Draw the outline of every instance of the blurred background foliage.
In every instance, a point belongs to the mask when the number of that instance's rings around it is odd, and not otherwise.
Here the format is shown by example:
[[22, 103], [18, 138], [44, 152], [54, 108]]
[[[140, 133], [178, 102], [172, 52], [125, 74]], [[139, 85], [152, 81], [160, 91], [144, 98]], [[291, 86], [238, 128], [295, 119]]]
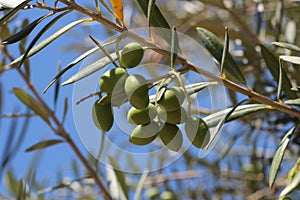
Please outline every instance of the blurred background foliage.
[[[214, 151], [204, 158], [200, 159], [192, 152], [186, 151], [181, 158], [170, 166], [148, 174], [125, 174], [125, 182], [131, 200], [135, 195], [141, 199], [246, 199], [250, 200], [259, 199], [277, 199], [281, 190], [288, 184], [288, 173], [292, 167], [300, 165], [297, 161], [299, 156], [300, 132], [296, 130], [287, 149], [276, 181], [271, 190], [269, 186], [269, 171], [273, 156], [283, 136], [299, 119], [290, 115], [276, 111], [270, 112], [259, 112], [229, 123], [225, 125], [221, 138]], [[230, 35], [230, 51], [241, 68], [249, 84], [255, 91], [276, 101], [277, 85], [260, 54], [259, 44], [263, 43], [278, 55], [288, 55], [299, 56], [299, 52], [277, 47], [271, 42], [285, 42], [300, 46], [300, 37], [298, 37], [300, 30], [300, 2], [287, 0], [226, 0], [222, 1], [208, 0], [160, 0], [156, 2], [169, 24], [175, 25], [178, 30], [199, 41], [195, 27], [203, 27], [214, 33], [223, 41], [224, 37], [224, 26], [228, 27]], [[42, 177], [35, 176], [35, 167], [39, 161], [39, 154], [33, 154], [32, 168], [22, 177], [15, 177], [14, 166], [9, 164], [26, 134], [26, 125], [33, 114], [29, 112], [21, 116], [2, 113], [1, 104], [4, 95], [0, 86], [0, 126], [10, 126], [9, 133], [1, 133], [7, 135], [5, 148], [1, 147], [1, 172], [5, 194], [1, 198], [7, 199], [20, 197], [25, 192], [25, 199], [98, 199], [102, 195], [97, 192], [92, 178], [86, 177], [86, 173], [75, 158], [70, 165], [73, 169], [72, 179], [68, 177], [58, 170], [50, 169], [57, 172], [57, 185], [51, 185]], [[148, 22], [135, 1], [124, 1], [125, 23], [128, 28], [145, 27]], [[87, 26], [82, 26], [80, 30], [76, 30], [66, 36], [70, 38], [63, 48], [67, 52], [73, 51], [80, 52], [87, 49], [88, 44], [82, 42], [74, 43], [82, 35], [88, 36], [92, 30]], [[0, 26], [0, 36], [2, 40], [28, 24], [28, 18], [21, 19], [16, 16], [6, 24]], [[104, 177], [111, 191], [117, 196], [122, 190], [116, 185], [117, 179], [106, 166], [100, 165], [99, 174]], [[284, 68], [293, 86], [300, 86], [299, 66], [288, 63], [284, 63]], [[6, 69], [9, 58], [3, 54], [1, 56], [0, 75]], [[229, 90], [232, 106], [236, 104], [242, 97]], [[19, 53], [13, 52], [14, 56], [25, 52], [26, 37], [19, 44]], [[94, 2], [77, 1], [95, 12]], [[290, 198], [299, 199], [300, 193], [296, 190], [291, 193]], [[105, 29], [107, 37], [116, 34], [111, 29]], [[138, 190], [139, 181], [143, 181], [143, 188]], [[11, 118], [10, 122], [2, 122], [4, 118]], [[22, 124], [17, 117], [26, 118]], [[73, 12], [74, 18], [80, 18], [81, 16]], [[2, 52], [7, 51], [6, 46], [1, 46]], [[20, 134], [15, 129], [22, 126]], [[92, 166], [95, 162], [91, 156], [90, 161]], [[104, 13], [109, 18], [114, 19], [108, 13]], [[24, 64], [29, 68], [30, 62]], [[14, 23], [18, 18], [19, 24]]]

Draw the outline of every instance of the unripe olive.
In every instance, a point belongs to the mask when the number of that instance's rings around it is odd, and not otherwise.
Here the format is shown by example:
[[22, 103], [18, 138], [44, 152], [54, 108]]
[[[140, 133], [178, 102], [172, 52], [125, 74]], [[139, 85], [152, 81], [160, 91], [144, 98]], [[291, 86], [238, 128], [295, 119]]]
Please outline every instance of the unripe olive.
[[172, 191], [167, 190], [167, 191], [162, 192], [160, 196], [160, 200], [176, 200], [176, 198]]
[[119, 58], [119, 61], [122, 67], [127, 68], [132, 68], [137, 66], [141, 61], [143, 57], [144, 51], [142, 47], [139, 43], [135, 42], [133, 42], [124, 46], [124, 47]]
[[169, 149], [177, 152], [180, 148], [182, 145], [183, 141], [183, 137], [181, 131], [178, 127], [177, 125], [173, 124], [165, 123], [163, 127], [159, 132], [159, 134], [160, 138], [165, 146]]
[[128, 99], [131, 105], [138, 109], [145, 109], [149, 104], [148, 85], [146, 80], [143, 76], [139, 75], [131, 75], [129, 76], [128, 76], [125, 82], [125, 91]]
[[157, 112], [155, 107], [153, 104], [149, 104], [149, 106], [145, 109], [137, 109], [133, 107], [130, 109], [127, 115], [127, 118], [128, 122], [138, 125], [142, 125], [150, 123], [155, 117], [157, 114]]
[[147, 190], [146, 195], [148, 199], [152, 200], [153, 199], [154, 199], [159, 196], [159, 189], [156, 187], [152, 187], [148, 189]]
[[171, 124], [177, 124], [184, 123], [187, 119], [187, 114], [184, 108], [182, 107], [176, 110], [167, 112], [162, 106], [158, 106], [157, 110], [159, 118], [163, 121], [164, 121]]
[[126, 74], [126, 70], [122, 68], [113, 68], [113, 69], [106, 71], [101, 77], [99, 81], [100, 91], [102, 92], [106, 92], [107, 94], [111, 94], [116, 84], [123, 75]]
[[204, 145], [207, 145], [210, 139], [210, 134], [208, 125], [200, 118], [197, 118], [193, 117], [188, 119], [185, 125], [185, 131], [188, 138], [193, 145], [198, 148], [202, 148], [206, 146]]
[[162, 97], [158, 102], [159, 104], [163, 106], [166, 111], [172, 111], [176, 110], [180, 108], [184, 100], [184, 94], [183, 90], [179, 87], [173, 87], [167, 89]]
[[114, 120], [113, 115], [112, 108], [110, 103], [102, 104], [104, 103], [100, 104], [96, 103], [99, 101], [96, 101], [93, 106], [92, 111], [92, 116], [95, 126], [101, 130], [105, 131], [109, 131], [111, 128], [113, 124]]
[[158, 133], [159, 129], [159, 127], [157, 123], [153, 122], [150, 123], [145, 125], [138, 125], [132, 132], [130, 136], [130, 142], [137, 145], [146, 145], [152, 142], [156, 137]]

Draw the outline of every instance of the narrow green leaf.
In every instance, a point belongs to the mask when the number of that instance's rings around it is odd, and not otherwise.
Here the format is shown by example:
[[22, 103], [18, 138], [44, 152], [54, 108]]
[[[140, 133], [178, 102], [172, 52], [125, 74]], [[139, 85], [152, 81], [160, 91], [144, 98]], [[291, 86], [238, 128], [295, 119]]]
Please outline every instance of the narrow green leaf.
[[[263, 104], [251, 104], [247, 105], [242, 105], [235, 109], [235, 110], [228, 118], [225, 122], [228, 122], [245, 116], [262, 110], [270, 109], [269, 107]], [[203, 119], [207, 124], [209, 127], [213, 127], [217, 125], [218, 123], [232, 108], [228, 108], [228, 109], [223, 110], [212, 114], [205, 117]]]
[[84, 59], [98, 50], [99, 50], [99, 47], [95, 47], [85, 52], [78, 57], [73, 61], [67, 65], [64, 69], [59, 72], [45, 88], [43, 91], [43, 93], [46, 93], [49, 88], [57, 81], [58, 81], [61, 76], [70, 69], [81, 61], [84, 60]]
[[[202, 28], [197, 27], [197, 32], [199, 36], [201, 41], [205, 47], [214, 58], [220, 63], [222, 63], [223, 46], [218, 37], [211, 32], [203, 28]], [[226, 76], [229, 80], [236, 81], [237, 81], [245, 85], [246, 85], [246, 81], [239, 67], [229, 52], [228, 52], [226, 57], [225, 58], [223, 68], [224, 68], [224, 72]]]
[[20, 10], [24, 8], [31, 0], [27, 0], [25, 1], [16, 7], [11, 10], [4, 16], [0, 19], [0, 26], [1, 26], [10, 18], [14, 15]]
[[294, 51], [296, 51], [300, 52], [300, 47], [297, 46], [289, 43], [277, 42], [272, 42], [273, 45], [284, 48]]
[[[56, 39], [68, 31], [72, 28], [86, 21], [85, 19], [83, 19], [73, 22], [62, 28], [35, 46], [31, 48], [26, 57], [28, 58], [34, 55], [43, 49]], [[10, 65], [13, 65], [20, 62], [24, 56], [24, 54], [22, 55], [10, 63]]]
[[300, 57], [296, 56], [285, 56], [283, 55], [279, 57], [280, 60], [284, 60], [284, 61], [292, 63], [298, 65], [300, 65]]
[[25, 185], [23, 179], [20, 179], [19, 183], [18, 184], [18, 189], [17, 200], [25, 200], [26, 198], [26, 183]]
[[6, 178], [5, 176], [6, 186], [8, 190], [13, 196], [17, 197], [18, 191], [18, 183], [15, 173], [12, 168], [9, 168], [6, 172]]
[[[59, 88], [60, 84], [60, 80], [59, 79], [56, 83], [54, 93], [54, 107], [56, 108], [58, 96], [60, 87]], [[57, 73], [59, 73], [61, 69], [60, 63], [59, 65], [58, 63], [57, 69]]]
[[[171, 40], [170, 35], [169, 33], [171, 28], [168, 23], [164, 16], [162, 14], [157, 5], [154, 5], [154, 8], [152, 9], [151, 20], [150, 22], [152, 27], [157, 27], [160, 29], [157, 29], [158, 33], [170, 44], [171, 44]], [[147, 15], [148, 17], [148, 10], [149, 0], [136, 0], [142, 10], [146, 17]]]
[[171, 68], [174, 68], [175, 64], [175, 60], [176, 60], [179, 48], [179, 44], [178, 37], [177, 33], [176, 28], [174, 25], [172, 28], [171, 44]]
[[228, 57], [229, 49], [229, 38], [228, 29], [229, 28], [225, 27], [225, 37], [224, 46], [222, 54], [221, 65], [220, 64], [221, 70], [222, 75], [224, 72], [224, 66], [227, 55]]
[[116, 170], [121, 168], [119, 166], [118, 164], [113, 157], [109, 156], [110, 164], [111, 164], [113, 168], [117, 179], [122, 191], [125, 196], [126, 199], [128, 199], [128, 186], [127, 186], [125, 181], [125, 177], [122, 171]]
[[107, 57], [108, 57], [111, 63], [113, 63], [116, 68], [120, 67], [116, 64], [116, 63], [114, 59], [112, 58], [110, 54], [105, 48], [103, 45], [90, 35], [91, 36], [89, 36], [92, 40], [103, 52], [106, 56]]
[[147, 178], [149, 172], [148, 171], [144, 171], [146, 172], [143, 172], [137, 184], [136, 190], [135, 191], [134, 200], [140, 200], [142, 195], [142, 191], [144, 186], [144, 184]]
[[25, 104], [26, 106], [32, 110], [38, 115], [46, 122], [49, 124], [50, 124], [49, 118], [46, 111], [44, 109], [38, 102], [23, 90], [19, 88], [13, 88], [13, 92], [19, 100]]
[[290, 140], [291, 135], [293, 134], [297, 126], [295, 126], [287, 132], [281, 141], [278, 148], [275, 153], [273, 157], [273, 158], [270, 170], [269, 181], [269, 186], [271, 189], [274, 183], [279, 170], [280, 165], [282, 161], [284, 154], [285, 151]]
[[285, 104], [294, 105], [300, 106], [300, 98], [296, 99], [288, 100], [284, 102]]
[[41, 31], [37, 34], [29, 45], [24, 54], [23, 55], [22, 59], [20, 60], [19, 67], [21, 67], [21, 66], [27, 57], [29, 57], [29, 53], [34, 46], [35, 44], [46, 31], [50, 28], [61, 18], [70, 12], [71, 11], [67, 11], [59, 15], [52, 20], [44, 27], [43, 27]]
[[[148, 27], [151, 27], [153, 18], [152, 15], [153, 17], [153, 9], [155, 8], [156, 0], [149, 0], [147, 14], [148, 23]], [[148, 28], [149, 36], [150, 39], [153, 40], [151, 28]]]
[[293, 191], [299, 186], [300, 182], [300, 171], [298, 172], [297, 173], [293, 179], [293, 181], [288, 185], [284, 188], [280, 194], [280, 197], [283, 197], [287, 195]]
[[[103, 68], [112, 62], [110, 60], [108, 57], [105, 57], [95, 62], [81, 70], [66, 81], [63, 84], [62, 82], [62, 86], [70, 84], [78, 81], [86, 77]], [[111, 59], [112, 57], [115, 61], [117, 58], [117, 57], [116, 53], [112, 53], [111, 55]]]
[[283, 68], [281, 60], [279, 60], [279, 76], [278, 83], [277, 96], [277, 100], [280, 100], [282, 90], [283, 78]]
[[[244, 99], [246, 100], [243, 100], [239, 103], [233, 107], [229, 109], [226, 109], [227, 111], [226, 115], [224, 112], [224, 114], [220, 121], [219, 121], [211, 134], [210, 139], [208, 143], [205, 147], [205, 148], [209, 153], [208, 149], [212, 149], [215, 143], [220, 136], [219, 132], [224, 124], [234, 112], [241, 104], [247, 101], [249, 101], [249, 99]], [[203, 120], [205, 121], [204, 118]], [[208, 124], [207, 125], [210, 127]]]
[[62, 120], [62, 124], [64, 124], [66, 117], [68, 109], [68, 99], [69, 98], [65, 97], [64, 102], [64, 108]]
[[26, 152], [29, 152], [41, 149], [44, 149], [51, 146], [64, 142], [63, 140], [59, 140], [53, 139], [55, 140], [48, 140], [39, 142], [30, 147], [26, 149]]
[[30, 34], [38, 24], [48, 17], [50, 15], [46, 15], [37, 19], [31, 23], [23, 29], [15, 34], [11, 36], [6, 39], [5, 39], [0, 43], [3, 45], [12, 44], [19, 41]]
[[[260, 45], [261, 49], [261, 53], [264, 60], [266, 64], [274, 79], [278, 84], [279, 82], [279, 72], [280, 68], [279, 61], [275, 56], [267, 47], [262, 44]], [[282, 69], [282, 89], [287, 97], [290, 99], [293, 99], [297, 97], [295, 92], [293, 91], [291, 91], [292, 85], [284, 69]]]

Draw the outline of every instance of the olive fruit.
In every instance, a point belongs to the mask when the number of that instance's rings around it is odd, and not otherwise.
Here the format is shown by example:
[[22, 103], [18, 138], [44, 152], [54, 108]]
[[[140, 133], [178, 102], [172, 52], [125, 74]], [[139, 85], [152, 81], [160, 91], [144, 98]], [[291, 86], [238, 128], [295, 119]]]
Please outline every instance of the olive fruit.
[[159, 135], [161, 140], [165, 146], [169, 149], [177, 152], [180, 148], [182, 145], [183, 141], [183, 137], [181, 132], [177, 125], [173, 124], [165, 123], [163, 127], [159, 132]]
[[183, 90], [179, 87], [171, 87], [173, 88], [168, 88], [164, 93], [162, 97], [158, 102], [161, 106], [162, 105], [167, 112], [176, 110], [180, 108], [184, 100], [184, 94]]
[[191, 117], [193, 118], [189, 118], [185, 124], [185, 131], [188, 138], [193, 145], [198, 148], [202, 148], [206, 145], [208, 144], [210, 138], [210, 134], [208, 125], [200, 118]]
[[109, 103], [104, 104], [104, 103], [99, 104], [98, 101], [96, 101], [93, 106], [92, 111], [92, 116], [95, 126], [101, 130], [105, 131], [109, 131], [111, 128], [113, 124], [114, 120], [111, 104]]
[[121, 77], [126, 74], [126, 70], [122, 68], [114, 68], [109, 70], [105, 72], [104, 72], [99, 81], [99, 85], [101, 93], [102, 92], [106, 92], [107, 94], [111, 94], [115, 86]]
[[148, 107], [145, 109], [137, 109], [133, 107], [130, 109], [127, 115], [127, 118], [128, 122], [138, 125], [142, 125], [150, 123], [155, 117], [157, 114], [157, 113], [156, 109], [154, 105], [150, 103]]
[[168, 190], [167, 190], [163, 192], [162, 192], [160, 196], [160, 200], [176, 200], [176, 198], [173, 192], [172, 192]]
[[137, 145], [146, 145], [152, 142], [156, 137], [158, 133], [159, 129], [159, 127], [157, 123], [153, 122], [150, 123], [145, 125], [138, 125], [132, 132], [130, 136], [130, 142]]
[[176, 110], [167, 112], [166, 111], [162, 106], [158, 106], [157, 110], [159, 118], [164, 121], [171, 124], [179, 124], [184, 123], [187, 119], [187, 114], [184, 108], [182, 107]]
[[149, 104], [148, 85], [146, 80], [143, 76], [139, 75], [132, 75], [128, 76], [125, 82], [125, 90], [127, 97], [129, 101], [132, 106], [138, 109], [145, 109]]
[[146, 194], [147, 198], [151, 200], [157, 198], [159, 195], [159, 189], [156, 187], [152, 187], [148, 189], [147, 188]]
[[127, 68], [132, 68], [137, 66], [141, 61], [143, 57], [144, 51], [142, 47], [139, 43], [135, 42], [133, 42], [124, 46], [124, 47], [121, 52], [121, 54], [119, 58], [119, 61], [122, 67]]

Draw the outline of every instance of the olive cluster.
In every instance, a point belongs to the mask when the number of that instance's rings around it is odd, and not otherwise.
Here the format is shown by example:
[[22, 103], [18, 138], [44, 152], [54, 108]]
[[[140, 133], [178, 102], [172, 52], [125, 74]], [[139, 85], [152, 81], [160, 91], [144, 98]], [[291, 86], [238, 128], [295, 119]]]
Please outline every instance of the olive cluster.
[[[99, 83], [100, 91], [107, 94], [95, 102], [93, 108], [93, 116], [94, 122], [98, 128], [104, 131], [109, 131], [113, 125], [114, 119], [111, 100], [112, 94], [116, 89], [119, 96], [124, 95], [132, 107], [127, 114], [127, 119], [129, 123], [136, 125], [130, 136], [129, 142], [138, 145], [146, 145], [152, 142], [155, 138], [159, 136], [163, 144], [170, 150], [177, 151], [181, 148], [183, 141], [183, 135], [177, 124], [185, 123], [185, 131], [189, 139], [194, 146], [201, 148], [208, 143], [208, 127], [204, 121], [200, 118], [189, 117], [182, 105], [185, 99], [184, 90], [180, 87], [174, 86], [166, 88], [161, 97], [155, 102], [150, 102], [149, 95], [149, 89], [147, 80], [141, 75], [136, 74], [130, 75], [127, 73], [126, 68], [132, 68], [137, 66], [141, 61], [143, 57], [143, 48], [137, 43], [128, 43], [123, 49], [120, 56], [119, 61], [122, 67], [114, 68], [107, 71], [101, 76]], [[118, 87], [115, 86], [118, 82]]]

